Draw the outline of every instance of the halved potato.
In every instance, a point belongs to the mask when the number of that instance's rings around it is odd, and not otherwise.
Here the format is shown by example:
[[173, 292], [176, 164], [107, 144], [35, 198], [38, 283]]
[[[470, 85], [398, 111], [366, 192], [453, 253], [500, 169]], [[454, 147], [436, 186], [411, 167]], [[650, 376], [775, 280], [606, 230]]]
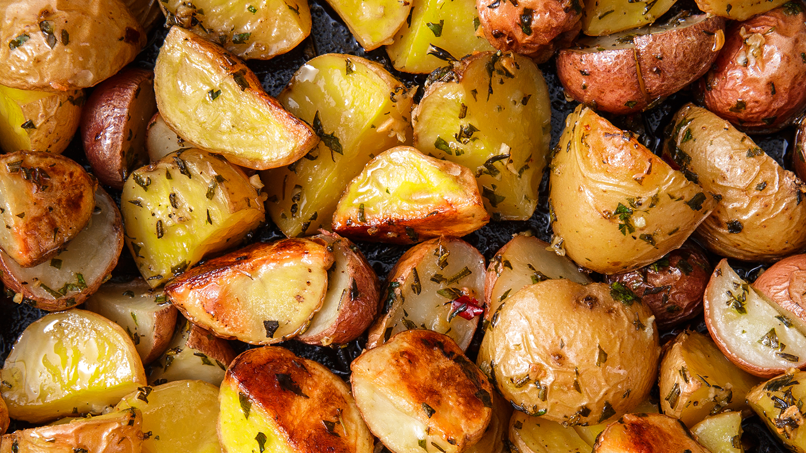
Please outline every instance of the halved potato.
[[125, 5], [147, 33], [157, 24], [155, 23], [163, 18], [158, 2], [160, 0], [123, 0]]
[[224, 451], [235, 452], [259, 451], [293, 453], [339, 452], [352, 453], [372, 453], [373, 439], [363, 420], [347, 385], [338, 377], [317, 362], [296, 356], [286, 349], [278, 347], [264, 347], [249, 350], [238, 356], [229, 369], [220, 391], [221, 414], [218, 427], [219, 437]]
[[7, 430], [9, 426], [10, 422], [9, 414], [8, 412], [8, 408], [5, 402], [0, 395], [0, 434], [4, 434]]
[[492, 397], [492, 413], [490, 421], [481, 439], [476, 443], [465, 450], [465, 453], [511, 453], [509, 437], [508, 433], [509, 427], [508, 423], [513, 413], [513, 409], [509, 402], [494, 389], [491, 393]]
[[674, 418], [659, 414], [627, 414], [614, 423], [610, 424], [597, 439], [593, 449], [593, 453], [618, 453], [639, 451], [643, 453], [674, 453], [684, 451], [695, 453], [710, 453], [707, 449], [696, 442], [687, 428]]
[[[583, 426], [584, 425], [576, 425], [572, 427], [582, 439], [592, 448], [595, 443], [596, 439], [601, 432], [611, 423], [607, 421], [599, 424]], [[659, 406], [648, 399], [633, 408], [629, 410], [630, 413], [660, 413]]]
[[151, 119], [148, 124], [146, 132], [146, 140], [145, 145], [149, 158], [152, 163], [160, 160], [171, 153], [188, 147], [187, 142], [176, 134], [167, 124], [157, 112]]
[[751, 407], [773, 433], [791, 450], [798, 453], [806, 452], [806, 429], [802, 429], [804, 421], [800, 403], [806, 396], [806, 372], [790, 369], [787, 373], [764, 382], [755, 387], [747, 396], [747, 401]]
[[565, 130], [555, 151], [551, 166], [550, 197], [554, 236], [553, 243], [561, 243], [569, 257], [579, 264], [597, 272], [609, 274], [635, 269], [654, 262], [681, 245], [713, 209], [716, 201], [706, 195], [701, 187], [689, 181], [641, 144], [634, 136], [619, 129], [587, 107], [580, 105], [566, 120]]
[[250, 231], [262, 223], [265, 217], [262, 200], [243, 172], [219, 155], [196, 149], [188, 149], [169, 155], [151, 165], [135, 170], [125, 183], [121, 199], [126, 242], [141, 274], [153, 289], [183, 272], [207, 255], [235, 245]]
[[11, 418], [37, 423], [45, 422], [72, 414], [99, 413], [108, 405], [114, 404], [124, 395], [128, 394], [146, 381], [142, 363], [131, 340], [122, 328], [97, 314], [82, 310], [75, 309], [70, 311], [49, 314], [29, 325], [16, 342], [0, 373], [2, 380], [1, 393], [7, 404]]
[[8, 153], [21, 150], [42, 151], [59, 154], [68, 146], [79, 125], [82, 107], [85, 101], [82, 89], [62, 92], [50, 92], [21, 90], [0, 85], [0, 149]]
[[132, 408], [142, 413], [142, 432], [147, 433], [143, 443], [143, 452], [154, 453], [172, 453], [176, 452], [199, 453], [217, 453], [222, 452], [216, 432], [219, 417], [218, 387], [202, 381], [194, 380], [182, 380], [153, 387], [145, 386], [126, 396], [115, 406], [115, 410], [126, 410]]
[[521, 453], [588, 453], [591, 447], [584, 439], [580, 437], [573, 427], [564, 427], [562, 424], [516, 411], [510, 420], [509, 439]]
[[740, 412], [726, 412], [717, 415], [709, 416], [690, 429], [692, 433], [697, 441], [711, 452], [728, 453], [743, 453], [744, 451], [741, 440], [742, 434], [742, 416]]
[[408, 250], [398, 261], [388, 277], [386, 291], [382, 293], [383, 314], [370, 329], [366, 348], [372, 348], [389, 340], [394, 334], [411, 329], [427, 329], [447, 335], [464, 351], [469, 346], [483, 311], [482, 295], [484, 288], [484, 258], [473, 246], [459, 239], [442, 237], [424, 242]]
[[329, 54], [316, 57], [301, 67], [278, 98], [287, 109], [314, 127], [321, 140], [318, 146], [302, 159], [287, 167], [263, 172], [261, 176], [268, 196], [267, 210], [275, 223], [287, 237], [305, 235], [320, 228], [329, 228], [338, 201], [350, 181], [359, 174], [369, 160], [381, 152], [398, 145], [411, 143], [410, 112], [416, 87], [408, 88], [377, 63], [355, 56]]
[[591, 36], [600, 36], [612, 34], [621, 31], [636, 28], [653, 22], [669, 10], [677, 0], [646, 0], [642, 1], [620, 0], [585, 0], [583, 4], [582, 33]]
[[444, 335], [426, 330], [409, 330], [395, 335], [388, 343], [365, 352], [351, 363], [352, 388], [359, 410], [373, 433], [395, 453], [459, 453], [480, 440], [492, 416], [492, 387], [478, 368], [466, 358], [454, 341]]
[[314, 315], [322, 306], [328, 287], [327, 271], [334, 262], [333, 256], [321, 242], [304, 239], [285, 239], [270, 244], [258, 243], [205, 262], [170, 281], [164, 288], [171, 302], [192, 322], [225, 339], [234, 339], [253, 344], [271, 344], [284, 341], [305, 331]]
[[778, 310], [783, 312], [788, 318], [797, 318], [806, 324], [806, 275], [806, 255], [801, 254], [788, 257], [775, 263], [753, 282], [753, 287], [768, 298], [772, 302], [778, 305]]
[[386, 44], [391, 44], [395, 33], [405, 24], [411, 21], [412, 0], [373, 0], [369, 1], [343, 0], [328, 0], [328, 2], [342, 19], [360, 45], [367, 51], [372, 50]]
[[361, 239], [397, 243], [412, 243], [440, 236], [464, 236], [484, 226], [490, 219], [484, 207], [473, 174], [466, 167], [424, 155], [415, 148], [402, 146], [385, 151], [368, 163], [359, 175], [350, 182], [336, 208], [333, 218], [333, 230], [341, 234]]
[[414, 146], [426, 154], [466, 166], [474, 173], [488, 212], [492, 214], [494, 220], [525, 220], [531, 217], [537, 205], [538, 188], [549, 150], [551, 113], [547, 87], [541, 72], [529, 58], [510, 53], [483, 52], [464, 59], [439, 81], [431, 84], [412, 114], [413, 125], [415, 133]]
[[310, 33], [312, 24], [309, 6], [307, 0], [241, 0], [230, 1], [210, 0], [194, 0], [192, 3], [180, 0], [164, 0], [159, 4], [166, 16], [168, 25], [179, 25], [221, 46], [243, 59], [262, 59], [266, 60], [289, 51], [305, 39]]
[[25, 302], [43, 310], [54, 311], [67, 309], [82, 303], [101, 286], [104, 281], [109, 278], [119, 259], [123, 245], [123, 231], [120, 213], [114, 201], [102, 188], [98, 187], [95, 193], [95, 206], [86, 227], [82, 229], [76, 237], [58, 250], [56, 255], [44, 262], [32, 267], [22, 267], [4, 252], [0, 251], [0, 278], [7, 288], [15, 293], [13, 300], [18, 303]]
[[181, 319], [177, 326], [176, 332], [167, 349], [160, 358], [149, 367], [149, 382], [153, 385], [158, 385], [173, 381], [184, 380], [202, 380], [211, 384], [219, 386], [224, 377], [225, 371], [236, 355], [229, 342], [215, 336], [210, 332]]
[[221, 48], [197, 35], [180, 27], [174, 26], [166, 37], [156, 62], [154, 86], [158, 108], [162, 117], [182, 138], [198, 147], [222, 154], [235, 164], [255, 169], [269, 169], [292, 163], [314, 148], [318, 140], [310, 126], [283, 109], [276, 100], [265, 93], [258, 79], [249, 68]]
[[790, 0], [750, 0], [735, 2], [732, 0], [695, 0], [699, 8], [704, 12], [740, 21], [749, 19], [753, 16], [769, 11], [788, 2]]

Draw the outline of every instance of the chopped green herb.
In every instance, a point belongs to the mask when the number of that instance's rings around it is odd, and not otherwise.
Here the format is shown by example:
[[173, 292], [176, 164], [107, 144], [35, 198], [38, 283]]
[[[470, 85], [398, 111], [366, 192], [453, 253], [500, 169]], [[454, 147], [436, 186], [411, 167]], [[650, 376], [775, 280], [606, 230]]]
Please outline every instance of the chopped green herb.
[[444, 20], [440, 19], [439, 23], [434, 23], [430, 22], [426, 23], [426, 25], [432, 32], [435, 36], [436, 37], [441, 37], [443, 29], [444, 21]]
[[617, 281], [610, 284], [611, 287], [610, 294], [613, 299], [621, 302], [627, 306], [631, 306], [635, 302], [641, 303], [641, 299], [630, 290], [627, 286], [620, 282]]

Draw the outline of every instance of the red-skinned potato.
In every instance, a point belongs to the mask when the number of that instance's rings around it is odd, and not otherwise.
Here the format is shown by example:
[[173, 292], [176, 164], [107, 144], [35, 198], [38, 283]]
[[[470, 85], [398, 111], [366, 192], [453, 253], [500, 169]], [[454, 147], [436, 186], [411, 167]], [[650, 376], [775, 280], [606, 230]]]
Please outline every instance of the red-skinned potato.
[[806, 147], [803, 146], [806, 145], [806, 115], [798, 121], [796, 133], [795, 137], [794, 150], [792, 154], [792, 166], [795, 172], [802, 181], [806, 176]]
[[779, 261], [768, 269], [753, 283], [753, 287], [766, 296], [791, 318], [797, 318], [806, 324], [806, 285], [806, 255], [801, 254], [792, 256]]

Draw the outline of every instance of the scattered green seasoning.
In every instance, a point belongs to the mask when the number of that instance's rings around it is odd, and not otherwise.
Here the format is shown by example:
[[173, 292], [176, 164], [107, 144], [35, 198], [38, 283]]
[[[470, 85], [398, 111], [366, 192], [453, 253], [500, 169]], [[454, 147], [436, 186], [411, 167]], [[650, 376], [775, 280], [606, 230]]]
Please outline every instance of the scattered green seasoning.
[[257, 10], [257, 8], [252, 5], [249, 5], [247, 8], [248, 11], [253, 14], [256, 14]]
[[441, 37], [443, 29], [444, 22], [445, 21], [441, 19], [438, 23], [434, 23], [430, 22], [426, 23], [427, 28], [433, 33], [435, 37]]
[[213, 101], [217, 99], [221, 94], [221, 90], [216, 90], [212, 89], [208, 91], [208, 96], [211, 101]]
[[267, 441], [267, 436], [262, 432], [258, 432], [258, 433], [255, 438], [258, 444], [259, 452], [260, 453], [264, 453], [265, 451], [265, 445]]
[[20, 34], [9, 42], [9, 49], [14, 50], [26, 43], [30, 38], [31, 37], [27, 34]]
[[519, 19], [520, 26], [523, 33], [528, 36], [531, 36], [532, 32], [533, 9], [528, 8], [524, 8], [522, 14], [520, 14]]
[[334, 153], [338, 153], [339, 155], [343, 155], [343, 151], [342, 146], [338, 138], [332, 133], [326, 133], [321, 121], [318, 109], [315, 114], [312, 126], [315, 132], [325, 146], [329, 148], [331, 152], [331, 157], [334, 163], [335, 159]]
[[610, 294], [613, 299], [621, 302], [627, 306], [631, 306], [635, 302], [641, 303], [641, 299], [631, 290], [627, 286], [620, 282], [617, 281], [610, 284], [611, 287]]

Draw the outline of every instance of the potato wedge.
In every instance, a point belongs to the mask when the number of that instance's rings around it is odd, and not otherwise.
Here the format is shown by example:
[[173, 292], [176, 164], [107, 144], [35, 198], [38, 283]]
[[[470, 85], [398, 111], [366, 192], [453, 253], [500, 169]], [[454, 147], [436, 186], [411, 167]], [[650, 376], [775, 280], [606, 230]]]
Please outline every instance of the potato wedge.
[[689, 451], [693, 453], [709, 453], [709, 451], [695, 441], [688, 429], [675, 419], [661, 414], [627, 414], [616, 422], [609, 425], [597, 439], [593, 449], [593, 453], [618, 453], [640, 451], [644, 453], [674, 453], [682, 451]]
[[806, 398], [806, 372], [791, 369], [785, 374], [771, 379], [756, 386], [747, 396], [748, 404], [759, 416], [773, 433], [792, 451], [799, 453], [806, 452], [806, 429], [802, 429], [803, 423], [803, 416], [798, 407], [798, 402]]
[[492, 397], [492, 413], [490, 421], [481, 439], [476, 443], [465, 450], [465, 453], [511, 453], [508, 432], [508, 427], [509, 421], [513, 413], [513, 409], [506, 399], [493, 389], [491, 393]]
[[145, 144], [149, 159], [152, 163], [160, 160], [171, 153], [188, 147], [187, 142], [176, 134], [167, 124], [157, 112], [151, 119], [148, 124], [146, 132], [146, 142]]
[[484, 226], [489, 220], [474, 178], [470, 170], [458, 164], [426, 156], [415, 148], [401, 146], [385, 151], [370, 161], [358, 176], [349, 183], [336, 208], [333, 218], [333, 229], [340, 234], [364, 240], [398, 243], [412, 243], [441, 236], [464, 236]]
[[484, 286], [484, 258], [475, 248], [460, 239], [450, 238], [439, 238], [424, 242], [408, 250], [398, 261], [390, 273], [386, 290], [382, 294], [382, 315], [371, 328], [368, 335], [367, 348], [372, 348], [389, 340], [394, 334], [411, 329], [426, 329], [449, 335], [463, 351], [469, 346], [483, 311], [481, 300]]
[[526, 414], [515, 410], [510, 421], [509, 437], [511, 442], [522, 453], [588, 453], [591, 446], [580, 437], [573, 427], [565, 427], [559, 423]]
[[201, 380], [217, 386], [222, 382], [225, 372], [236, 355], [229, 342], [215, 336], [210, 332], [182, 319], [178, 323], [174, 336], [164, 354], [149, 367], [149, 382], [153, 385], [159, 385], [169, 382], [183, 380]]
[[5, 433], [9, 427], [10, 421], [8, 410], [8, 408], [5, 402], [0, 395], [0, 435]]
[[333, 54], [317, 56], [300, 68], [278, 98], [288, 110], [313, 126], [322, 140], [316, 148], [302, 159], [287, 167], [263, 172], [261, 176], [268, 198], [267, 209], [273, 221], [287, 237], [294, 237], [315, 232], [319, 227], [328, 229], [341, 194], [351, 180], [359, 174], [369, 160], [381, 152], [398, 145], [411, 143], [410, 112], [416, 87], [408, 88], [378, 64], [359, 57]]
[[74, 309], [69, 311], [49, 314], [29, 325], [16, 342], [0, 373], [3, 384], [0, 390], [7, 404], [11, 418], [37, 423], [45, 422], [72, 414], [97, 413], [146, 382], [142, 363], [132, 342], [123, 329], [99, 315], [83, 310]]
[[32, 267], [22, 267], [7, 254], [0, 250], [0, 278], [7, 288], [15, 293], [12, 299], [18, 303], [26, 303], [47, 311], [55, 311], [70, 308], [82, 303], [101, 286], [104, 281], [109, 278], [119, 259], [123, 246], [123, 230], [120, 213], [114, 201], [102, 188], [98, 187], [95, 193], [95, 205], [88, 223], [77, 236], [59, 250], [55, 256], [44, 262]]
[[92, 92], [82, 114], [82, 141], [85, 153], [96, 177], [104, 184], [120, 190], [128, 176], [133, 170], [147, 163], [147, 155], [145, 147], [146, 129], [149, 119], [157, 112], [153, 86], [153, 72], [144, 69], [129, 68], [122, 71], [98, 85]]
[[672, 250], [677, 249], [710, 213], [716, 203], [701, 187], [689, 181], [642, 145], [630, 133], [621, 131], [588, 107], [581, 105], [566, 120], [565, 128], [552, 160], [549, 198], [554, 236], [553, 243], [561, 243], [569, 257], [577, 263], [596, 272], [611, 274], [639, 268], [656, 261]]
[[735, 2], [731, 0], [695, 0], [699, 9], [705, 12], [735, 20], [743, 21], [749, 19], [753, 16], [767, 12], [788, 2], [788, 0], [752, 0], [739, 2]]
[[[595, 443], [596, 439], [601, 432], [611, 423], [607, 421], [599, 424], [583, 426], [584, 425], [576, 425], [572, 427], [582, 439], [592, 448]], [[630, 413], [660, 413], [659, 406], [649, 400], [645, 400], [637, 406], [629, 410]]]
[[705, 447], [711, 452], [728, 453], [743, 453], [744, 451], [741, 440], [742, 434], [742, 415], [738, 412], [727, 412], [716, 415], [709, 416], [690, 429], [698, 443]]
[[791, 168], [795, 171], [799, 178], [803, 179], [806, 178], [806, 117], [805, 117], [796, 122], [796, 131], [794, 145], [793, 143], [794, 148], [791, 159]]
[[344, 344], [360, 336], [369, 326], [377, 315], [379, 303], [379, 284], [377, 275], [358, 248], [350, 240], [331, 233], [324, 233], [315, 237], [327, 243], [327, 249], [332, 251], [334, 262], [327, 274], [327, 292], [320, 310], [315, 313], [307, 330], [295, 338], [305, 343], [326, 346]]
[[162, 291], [153, 290], [143, 279], [139, 278], [126, 283], [104, 283], [87, 301], [84, 308], [88, 310], [99, 314], [115, 322], [123, 328], [131, 338], [143, 363], [148, 364], [160, 357], [168, 347], [170, 341], [173, 337], [177, 319], [177, 309], [171, 305]]
[[753, 287], [778, 306], [778, 310], [790, 318], [795, 318], [806, 324], [806, 301], [804, 297], [806, 293], [806, 255], [793, 255], [775, 263], [753, 282]]
[[492, 387], [478, 368], [466, 358], [454, 341], [444, 335], [428, 330], [409, 330], [395, 335], [388, 343], [365, 352], [351, 363], [352, 389], [359, 409], [373, 434], [393, 451], [399, 453], [454, 453], [463, 451], [480, 440], [492, 416]]
[[224, 452], [259, 451], [297, 453], [311, 453], [329, 451], [351, 453], [372, 453], [373, 439], [363, 420], [347, 385], [338, 377], [317, 362], [296, 356], [286, 349], [278, 347], [265, 347], [249, 350], [238, 356], [229, 369], [220, 391], [221, 414], [219, 418], [218, 432]]
[[79, 90], [60, 92], [50, 92], [21, 90], [0, 85], [0, 150], [10, 153], [18, 150], [41, 151], [59, 154], [68, 146], [79, 125], [82, 107], [85, 102], [83, 91]]
[[279, 0], [240, 0], [223, 2], [215, 0], [195, 0], [191, 3], [179, 0], [165, 0], [159, 4], [166, 16], [168, 25], [179, 25], [223, 47], [228, 51], [243, 59], [261, 59], [266, 60], [289, 51], [295, 47], [310, 34], [312, 24], [309, 6], [307, 0], [291, 0], [287, 2]]
[[77, 0], [3, 0], [0, 4], [0, 60], [4, 62], [4, 70], [0, 74], [0, 84], [24, 90], [64, 91], [93, 86], [111, 76], [134, 59], [146, 41], [145, 32], [121, 1], [115, 0], [99, 0], [91, 4]]
[[135, 170], [126, 181], [121, 198], [126, 243], [142, 275], [153, 289], [201, 260], [204, 256], [235, 245], [250, 231], [262, 223], [265, 217], [262, 200], [243, 172], [221, 156], [197, 149], [187, 149], [170, 155], [151, 165]]
[[394, 34], [406, 23], [410, 23], [413, 1], [381, 0], [362, 1], [350, 0], [328, 0], [329, 3], [342, 19], [360, 45], [367, 51], [375, 49], [383, 45], [392, 43]]
[[[283, 109], [276, 100], [265, 93], [254, 73], [235, 57], [199, 36], [175, 25], [166, 37], [156, 62], [154, 85], [157, 104], [161, 115], [168, 125], [191, 144], [207, 150], [220, 153], [233, 163], [255, 169], [269, 169], [289, 164], [299, 159], [316, 146], [318, 140], [311, 127]], [[194, 89], [183, 89], [190, 86]]]
[[591, 36], [603, 36], [653, 23], [658, 18], [668, 11], [677, 0], [638, 1], [622, 0], [595, 0], [593, 1], [584, 1], [582, 24], [582, 33]]
[[143, 442], [143, 452], [154, 453], [172, 453], [176, 452], [199, 453], [220, 453], [221, 449], [216, 431], [219, 413], [219, 405], [218, 400], [219, 388], [203, 381], [183, 380], [152, 387], [145, 386], [123, 398], [116, 406], [115, 410], [126, 410], [132, 408], [142, 413], [142, 431], [148, 435]]
[[705, 220], [695, 233], [709, 250], [725, 257], [756, 261], [772, 261], [806, 248], [806, 203], [801, 203], [806, 186], [792, 173], [782, 168], [747, 136], [734, 128], [731, 124], [705, 109], [688, 104], [675, 115], [672, 134], [664, 146], [664, 157], [674, 162], [689, 179], [702, 185], [703, 189], [719, 200], [712, 215]]

